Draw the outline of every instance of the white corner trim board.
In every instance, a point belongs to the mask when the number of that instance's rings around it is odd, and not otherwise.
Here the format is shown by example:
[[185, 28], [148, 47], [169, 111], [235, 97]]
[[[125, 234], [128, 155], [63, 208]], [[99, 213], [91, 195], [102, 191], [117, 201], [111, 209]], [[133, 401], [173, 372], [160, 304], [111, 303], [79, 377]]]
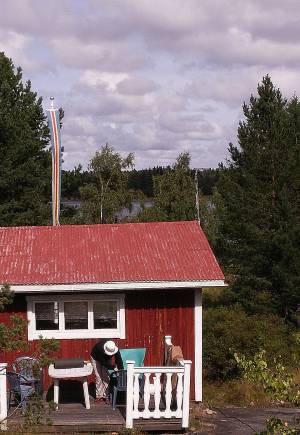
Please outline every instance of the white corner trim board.
[[195, 363], [194, 367], [195, 373], [195, 402], [202, 402], [202, 341], [202, 289], [195, 289], [194, 298], [194, 302], [195, 306], [194, 311], [194, 320], [195, 332], [194, 330], [195, 338]]
[[11, 285], [11, 290], [17, 293], [43, 293], [48, 292], [52, 293], [69, 292], [92, 292], [96, 291], [98, 292], [134, 290], [161, 290], [174, 289], [191, 288], [218, 287], [222, 287], [227, 286], [223, 280], [207, 280], [205, 281], [162, 281], [140, 282], [121, 282], [99, 283], [68, 284], [58, 284], [54, 285], [50, 284], [41, 285], [37, 284], [23, 285]]

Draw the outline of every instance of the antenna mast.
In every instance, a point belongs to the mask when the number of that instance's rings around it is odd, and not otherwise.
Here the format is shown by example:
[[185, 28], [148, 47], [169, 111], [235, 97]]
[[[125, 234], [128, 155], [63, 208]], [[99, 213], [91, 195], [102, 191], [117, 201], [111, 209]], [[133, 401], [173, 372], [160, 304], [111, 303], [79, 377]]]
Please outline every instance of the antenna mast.
[[200, 215], [199, 198], [199, 194], [198, 177], [198, 169], [196, 169], [195, 172], [195, 187], [196, 195], [195, 199], [196, 203], [195, 204], [196, 207], [197, 219], [200, 226]]

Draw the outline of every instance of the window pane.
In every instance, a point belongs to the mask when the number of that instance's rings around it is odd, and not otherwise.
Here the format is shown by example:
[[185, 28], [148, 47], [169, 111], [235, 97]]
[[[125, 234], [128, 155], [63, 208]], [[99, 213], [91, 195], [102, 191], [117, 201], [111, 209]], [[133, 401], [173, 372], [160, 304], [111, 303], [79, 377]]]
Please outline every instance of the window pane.
[[65, 327], [65, 329], [88, 329], [88, 302], [65, 302], [64, 305]]
[[94, 323], [94, 329], [117, 329], [117, 322], [118, 306], [117, 301], [105, 301], [99, 302], [93, 301]]
[[36, 330], [58, 330], [59, 328], [58, 302], [42, 302], [40, 303], [35, 303], [35, 312], [36, 326]]

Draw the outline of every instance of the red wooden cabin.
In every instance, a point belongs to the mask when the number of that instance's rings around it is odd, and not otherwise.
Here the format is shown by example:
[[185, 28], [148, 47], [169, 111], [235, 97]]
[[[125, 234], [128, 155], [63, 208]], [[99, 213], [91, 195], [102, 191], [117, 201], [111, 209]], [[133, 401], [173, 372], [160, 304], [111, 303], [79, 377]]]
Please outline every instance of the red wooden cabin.
[[[174, 343], [182, 347], [184, 358], [192, 360], [192, 398], [202, 401], [202, 287], [224, 286], [224, 276], [198, 222], [166, 222], [101, 225], [68, 225], [56, 227], [22, 227], [0, 228], [0, 283], [9, 283], [15, 294], [14, 304], [5, 312], [0, 314], [0, 321], [7, 323], [11, 314], [19, 314], [28, 319], [28, 339], [32, 348], [40, 335], [59, 339], [61, 344], [60, 358], [88, 358], [93, 344], [100, 338], [112, 338], [122, 347], [146, 347], [145, 365], [162, 365], [164, 336], [171, 335]], [[1, 361], [11, 362], [25, 351], [2, 353]]]

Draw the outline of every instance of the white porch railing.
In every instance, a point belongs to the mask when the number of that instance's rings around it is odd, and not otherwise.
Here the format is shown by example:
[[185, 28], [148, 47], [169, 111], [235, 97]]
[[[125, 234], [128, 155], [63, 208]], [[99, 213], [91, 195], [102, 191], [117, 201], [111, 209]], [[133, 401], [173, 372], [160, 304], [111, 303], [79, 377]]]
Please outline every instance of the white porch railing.
[[[190, 385], [190, 371], [192, 362], [188, 360], [183, 360], [179, 366], [171, 367], [135, 367], [134, 361], [126, 361], [127, 367], [127, 390], [126, 413], [126, 428], [133, 428], [133, 420], [138, 419], [151, 419], [149, 418], [159, 419], [174, 418], [181, 419], [183, 428], [187, 428], [189, 424], [189, 407]], [[143, 382], [140, 382], [141, 376], [139, 375], [143, 375]]]
[[0, 430], [6, 430], [7, 428], [7, 420], [6, 422], [7, 414], [7, 396], [6, 377], [7, 363], [0, 363]]

